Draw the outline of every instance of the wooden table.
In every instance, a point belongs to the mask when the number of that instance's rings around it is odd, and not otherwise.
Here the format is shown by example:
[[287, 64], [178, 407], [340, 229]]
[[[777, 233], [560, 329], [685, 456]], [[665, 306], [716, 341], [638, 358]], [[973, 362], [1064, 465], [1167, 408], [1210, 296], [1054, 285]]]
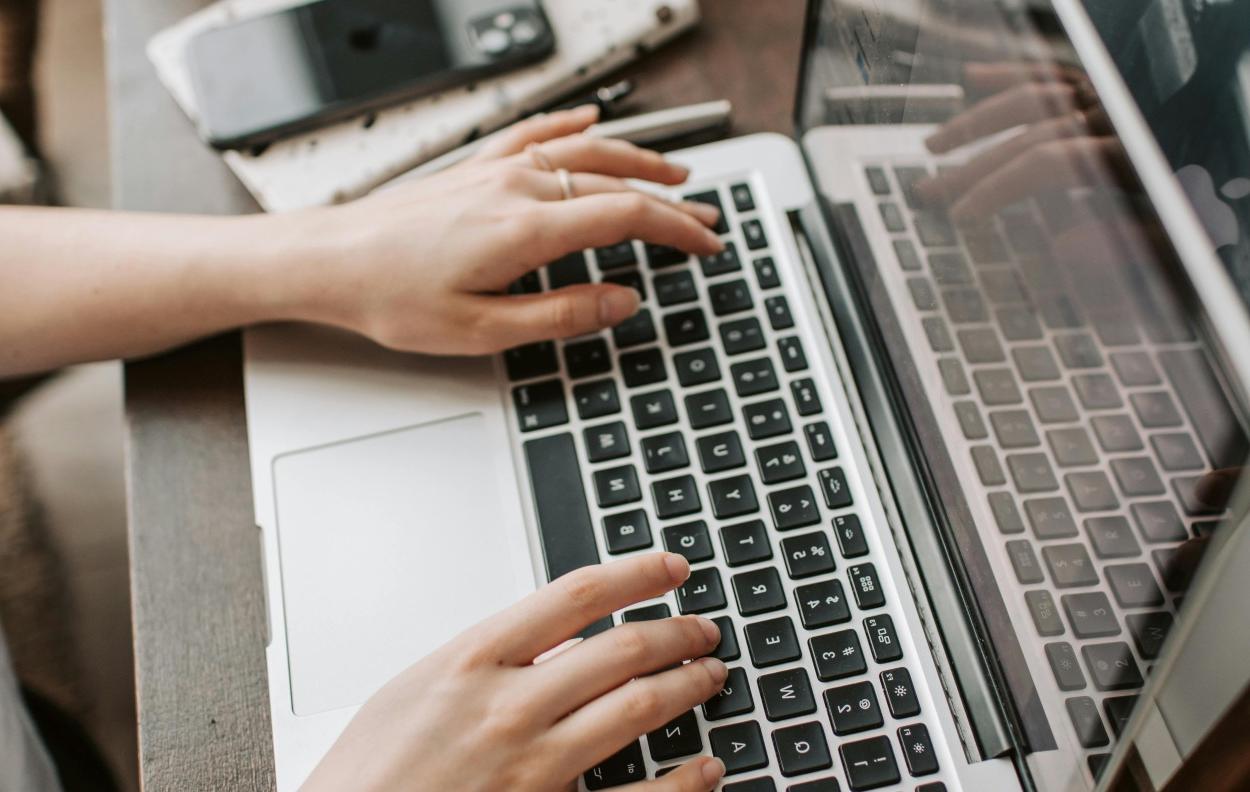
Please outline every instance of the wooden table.
[[[240, 338], [237, 332], [125, 368], [131, 580], [139, 720], [140, 772], [145, 792], [270, 790], [274, 784], [264, 653], [265, 625], [258, 534], [253, 518], [241, 374]], [[198, 141], [191, 125], [162, 88], [143, 51], [149, 36], [208, 3], [204, 0], [105, 0], [115, 207], [120, 209], [224, 214], [256, 211], [256, 205], [215, 155]], [[624, 72], [639, 83], [636, 108], [644, 110], [727, 97], [735, 104], [735, 132], [790, 131], [804, 3], [800, 0], [705, 0], [702, 27]]]

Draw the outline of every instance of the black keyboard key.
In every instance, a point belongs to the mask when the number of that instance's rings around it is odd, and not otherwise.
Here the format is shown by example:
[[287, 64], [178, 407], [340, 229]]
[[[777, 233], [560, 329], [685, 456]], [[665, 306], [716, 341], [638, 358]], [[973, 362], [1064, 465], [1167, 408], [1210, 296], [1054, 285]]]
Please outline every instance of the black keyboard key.
[[871, 562], [850, 567], [847, 572], [851, 589], [860, 610], [867, 610], [883, 606], [885, 602], [885, 597], [874, 566]]
[[1155, 434], [1151, 439], [1151, 444], [1154, 449], [1162, 467], [1169, 472], [1201, 470], [1204, 466], [1203, 458], [1194, 442], [1189, 435], [1182, 433]]
[[646, 606], [626, 611], [622, 614], [622, 623], [630, 623], [650, 621], [656, 621], [668, 618], [672, 615], [669, 606], [664, 603], [659, 603], [648, 606]]
[[692, 387], [721, 379], [721, 374], [718, 362], [714, 351], [710, 347], [676, 354], [673, 361], [679, 383], [685, 387]]
[[775, 730], [772, 737], [782, 774], [787, 777], [809, 773], [828, 768], [833, 765], [822, 727], [816, 721]]
[[832, 522], [832, 530], [838, 542], [840, 551], [844, 558], [853, 558], [866, 555], [868, 551], [867, 541], [859, 518], [854, 514], [835, 517]]
[[527, 379], [554, 374], [560, 370], [554, 343], [548, 341], [531, 344], [507, 350], [503, 355], [509, 379], [514, 381]]
[[600, 790], [622, 785], [645, 781], [647, 776], [642, 749], [639, 741], [635, 741], [628, 746], [586, 772], [583, 777], [588, 790]]
[[559, 380], [550, 380], [534, 384], [520, 386], [513, 389], [513, 398], [518, 417], [518, 422], [523, 433], [568, 423], [569, 418], [565, 401], [563, 386]]
[[906, 230], [906, 224], [904, 216], [898, 204], [891, 202], [881, 202], [879, 205], [879, 211], [887, 231], [894, 233], [899, 233]]
[[761, 668], [801, 659], [801, 652], [790, 617], [779, 617], [749, 624], [745, 628], [745, 639], [754, 667]]
[[671, 393], [667, 391], [656, 391], [631, 397], [630, 404], [636, 428], [643, 431], [675, 423], [678, 419], [677, 409]]
[[731, 242], [726, 244], [723, 250], [718, 253], [706, 256], [700, 258], [701, 267], [705, 277], [710, 278], [741, 270], [741, 262], [735, 245]]
[[1044, 637], [1051, 637], [1064, 634], [1065, 630], [1051, 592], [1046, 590], [1033, 590], [1025, 593], [1025, 600], [1038, 634]]
[[1076, 334], [1064, 334], [1055, 336], [1054, 341], [1060, 357], [1066, 367], [1072, 369], [1080, 369], [1097, 368], [1103, 365], [1103, 357], [1097, 343], [1092, 336], [1082, 333]]
[[1099, 458], [1094, 448], [1087, 431], [1080, 427], [1069, 427], [1047, 431], [1047, 440], [1055, 456], [1057, 463], [1062, 467], [1090, 465], [1097, 463]]
[[1005, 547], [1017, 581], [1023, 585], [1030, 585], [1044, 582], [1044, 576], [1032, 544], [1027, 540], [1014, 540], [1005, 543]]
[[1082, 646], [1081, 652], [1095, 686], [1102, 691], [1123, 690], [1140, 688], [1144, 682], [1128, 645], [1122, 642], [1101, 644], [1089, 644]]
[[[526, 441], [524, 449], [548, 579], [553, 580], [575, 569], [600, 562], [573, 434], [567, 433]], [[589, 635], [611, 627], [611, 619], [602, 619], [582, 633]]]
[[866, 669], [866, 663], [857, 632], [853, 630], [845, 630], [815, 637], [809, 640], [809, 646], [818, 678], [823, 682], [827, 682], [863, 673]]
[[633, 388], [664, 381], [667, 377], [664, 359], [659, 349], [652, 348], [645, 350], [621, 354], [620, 359], [620, 365], [624, 381], [627, 386]]
[[971, 448], [971, 455], [981, 483], [987, 487], [998, 486], [1006, 483], [1005, 475], [1003, 471], [994, 448], [990, 446], [979, 446]]
[[1097, 556], [1103, 559], [1134, 557], [1140, 555], [1141, 550], [1126, 519], [1120, 516], [1093, 517], [1085, 521], [1085, 531]]
[[704, 341], [709, 338], [709, 332], [706, 320], [702, 310], [695, 308], [664, 315], [663, 320], [666, 337], [670, 346], [678, 347]]
[[687, 414], [692, 428], [696, 430], [700, 430], [729, 423], [734, 419], [728, 396], [723, 390], [717, 389], [687, 396], [685, 400]]
[[708, 483], [707, 487], [713, 514], [717, 519], [730, 519], [757, 512], [759, 507], [752, 481], [748, 475], [738, 475]]
[[1086, 696], [1080, 696], [1067, 699], [1064, 704], [1082, 748], [1095, 748], [1109, 745], [1109, 738], [1100, 718], [1097, 706], [1093, 700]]
[[983, 369], [973, 373], [973, 379], [980, 397], [984, 404], [991, 407], [998, 406], [1014, 405], [1022, 403], [1023, 399], [1013, 373], [1007, 369]]
[[732, 582], [739, 613], [744, 616], [751, 616], [784, 608], [786, 604], [785, 593], [777, 570], [770, 567], [733, 575]]
[[843, 468], [834, 467], [820, 471], [819, 476], [822, 492], [826, 505], [831, 509], [839, 509], [846, 508], [852, 505], [852, 498]]
[[597, 463], [628, 456], [631, 450], [625, 423], [617, 421], [613, 423], [585, 429], [583, 433], [589, 460], [593, 463]]
[[804, 351], [798, 337], [791, 337], [783, 338], [778, 341], [778, 348], [784, 368], [788, 372], [792, 373], [808, 369], [808, 362]]
[[1110, 757], [1110, 753], [1101, 753], [1099, 754], [1092, 754], [1087, 757], [1087, 765], [1091, 774], [1096, 781], [1100, 779], [1106, 767], [1108, 761]]
[[761, 290], [766, 290], [779, 287], [781, 283], [780, 277], [775, 264], [771, 257], [763, 257], [755, 260], [753, 264], [756, 275], [757, 281]]
[[915, 246], [912, 241], [905, 239], [896, 239], [893, 243], [895, 254], [900, 266], [904, 271], [913, 272], [921, 271], [922, 263]]
[[658, 275], [653, 279], [653, 285], [659, 305], [666, 307], [696, 301], [699, 297], [693, 276], [687, 269], [677, 272]]
[[712, 620], [718, 627], [720, 631], [720, 640], [715, 649], [708, 655], [725, 662], [731, 661], [740, 657], [740, 651], [735, 628], [731, 619], [727, 616], [720, 616]]
[[702, 752], [703, 746], [695, 713], [691, 710], [658, 729], [648, 733], [648, 745], [652, 758], [658, 763]]
[[797, 443], [793, 441], [787, 441], [782, 443], [758, 448], [755, 453], [762, 480], [767, 485], [773, 485], [804, 476], [806, 472]]
[[743, 408], [743, 413], [751, 439], [756, 440], [764, 439], [791, 432], [791, 425], [787, 409], [784, 402], [779, 398], [767, 401], [748, 405]]
[[889, 737], [879, 736], [857, 742], [845, 743], [839, 746], [839, 752], [846, 774], [847, 782], [853, 792], [860, 792], [897, 783], [900, 778]]
[[1117, 738], [1123, 734], [1138, 700], [1138, 696], [1134, 695], [1108, 697], [1103, 700], [1104, 709], [1113, 732]]
[[936, 211], [918, 211], [913, 216], [916, 232], [922, 244], [926, 247], [951, 247], [958, 243], [956, 232], [948, 217]]
[[1150, 568], [1147, 564], [1124, 564], [1104, 566], [1104, 572], [1116, 601], [1124, 608], [1157, 607], [1163, 605], [1163, 595], [1156, 583]]
[[726, 776], [766, 767], [769, 762], [767, 751], [759, 725], [752, 721], [712, 729], [709, 734], [712, 753], [724, 763]]
[[1152, 461], [1147, 457], [1138, 457], [1134, 458], [1119, 458], [1111, 461], [1110, 465], [1117, 481], [1124, 493], [1130, 497], [1160, 495], [1165, 494], [1165, 487]]
[[777, 721], [809, 714], [815, 711], [816, 706], [811, 687], [806, 671], [800, 667], [762, 676], [758, 680], [758, 688], [766, 717], [771, 721]]
[[694, 194], [688, 195], [684, 197], [685, 201], [700, 203], [712, 206], [720, 213], [720, 217], [713, 229], [718, 234], [725, 234], [729, 232], [729, 227], [722, 203], [719, 191], [714, 189]]
[[756, 360], [745, 361], [733, 364], [730, 368], [730, 375], [738, 395], [744, 398], [776, 390], [780, 387], [772, 361], [768, 358], [761, 358]]
[[937, 772], [939, 768], [934, 749], [926, 726], [921, 723], [899, 728], [897, 732], [900, 745], [910, 776], [917, 777], [933, 774]]
[[709, 301], [716, 316], [726, 316], [753, 308], [754, 304], [750, 293], [750, 289], [745, 280], [736, 280], [713, 285], [708, 288]]
[[1109, 453], [1115, 453], [1142, 450], [1144, 447], [1131, 419], [1127, 416], [1121, 415], [1099, 416], [1092, 418], [1090, 424], [1103, 450]]
[[891, 185], [886, 173], [881, 167], [871, 166], [865, 169], [865, 175], [868, 181], [870, 188], [876, 196], [888, 196], [891, 192]]
[[596, 472], [593, 477], [597, 500], [600, 508], [610, 508], [641, 500], [641, 491], [636, 472], [633, 466], [627, 465]]
[[685, 263], [690, 259], [688, 254], [676, 248], [661, 245], [647, 244], [645, 247], [649, 264], [654, 269], [661, 269]]
[[755, 709], [749, 682], [743, 669], [736, 667], [729, 669], [728, 677], [721, 689], [702, 705], [706, 720], [713, 721], [748, 713]]
[[1068, 691], [1080, 690], [1086, 687], [1086, 681], [1071, 645], [1065, 642], [1056, 642], [1045, 645], [1044, 651], [1059, 690]]
[[508, 293], [515, 295], [536, 294], [542, 292], [542, 284], [538, 271], [534, 270], [526, 273], [508, 287]]
[[1025, 501], [1024, 505], [1027, 516], [1035, 536], [1041, 540], [1074, 537], [1078, 535], [1078, 529], [1065, 500], [1059, 497], [1036, 498]]
[[881, 685], [888, 708], [892, 716], [897, 719], [901, 719], [916, 716], [920, 711], [920, 704], [908, 670], [904, 667], [881, 672], [880, 677]]
[[902, 659], [903, 653], [891, 616], [885, 614], [864, 619], [864, 626], [867, 642], [874, 658], [879, 663], [887, 663]]
[[827, 461], [837, 458], [837, 450], [827, 423], [823, 422], [818, 422], [807, 425], [804, 430], [808, 445], [813, 461]]
[[610, 274], [604, 277], [602, 282], [622, 286], [632, 289], [637, 292], [642, 300], [646, 300], [646, 291], [642, 275], [635, 269]]
[[872, 684], [866, 680], [826, 690], [824, 694], [834, 733], [843, 736], [879, 727], [883, 722], [875, 691]]
[[[551, 291], [566, 287], [590, 282], [590, 275], [588, 266], [583, 252], [577, 251], [549, 264], [547, 268], [548, 279]], [[632, 246], [629, 252], [632, 256]]]
[[1046, 545], [1041, 552], [1053, 584], [1056, 588], [1068, 588], [1098, 584], [1099, 579], [1097, 571], [1083, 544]]
[[625, 241], [614, 245], [596, 249], [595, 257], [601, 271], [606, 271], [637, 264], [637, 257], [632, 241]]
[[827, 580], [795, 588], [795, 597], [803, 626], [810, 630], [835, 624], [844, 623], [850, 619], [850, 612], [841, 583], [836, 580]]
[[815, 497], [810, 487], [806, 485], [770, 493], [768, 499], [774, 526], [779, 530], [786, 531], [815, 524], [820, 521], [820, 515], [815, 501]]
[[923, 277], [918, 277], [909, 278], [907, 283], [913, 302], [917, 310], [923, 312], [938, 310], [937, 296], [930, 281]]
[[1034, 347], [1018, 347], [1012, 350], [1012, 357], [1023, 380], [1027, 382], [1034, 382], [1053, 381], [1059, 379], [1061, 374], [1053, 355], [1047, 347], [1041, 346]]
[[686, 467], [689, 463], [688, 453], [682, 434], [678, 432], [671, 432], [643, 439], [640, 443], [647, 472], [653, 474], [666, 472]]
[[728, 322], [721, 325], [719, 330], [723, 345], [728, 355], [735, 355], [757, 350], [764, 348], [765, 342], [762, 329], [757, 319], [753, 318], [747, 318]]
[[620, 401], [615, 383], [611, 380], [600, 380], [595, 382], [576, 385], [573, 389], [573, 395], [579, 415], [584, 421], [615, 414], [620, 411]]
[[1134, 519], [1144, 539], [1151, 543], [1182, 541], [1188, 537], [1188, 533], [1174, 505], [1168, 501], [1154, 501], [1133, 504], [1131, 511]]
[[781, 549], [789, 577], [795, 580], [833, 572], [835, 568], [832, 550], [824, 532], [814, 532], [798, 536], [790, 536], [782, 540]]
[[745, 457], [738, 434], [734, 430], [700, 437], [696, 444], [702, 469], [707, 473], [715, 473], [739, 467], [745, 464]]
[[1120, 634], [1120, 628], [1108, 599], [1101, 591], [1064, 595], [1061, 602], [1073, 631], [1078, 638], [1094, 638], [1111, 636]]
[[737, 211], [741, 213], [749, 212], [755, 210], [755, 204], [752, 192], [750, 186], [746, 183], [738, 183], [730, 187], [730, 194]]
[[1173, 623], [1173, 619], [1170, 613], [1164, 611], [1131, 614], [1126, 617], [1127, 626], [1140, 655], [1147, 660], [1152, 660], [1158, 657]]
[[916, 189], [917, 183], [929, 177], [928, 171], [922, 167], [895, 167], [894, 172], [907, 205], [911, 209], [916, 210], [924, 208], [920, 197]]
[[760, 519], [723, 527], [720, 532], [721, 543], [726, 563], [730, 566], [740, 566], [770, 559], [773, 554], [764, 524]]
[[679, 612], [685, 615], [698, 614], [722, 609], [727, 605], [719, 572], [713, 567], [694, 569], [685, 583], [676, 590], [676, 598]]
[[1025, 528], [1014, 498], [1010, 493], [999, 492], [988, 495], [988, 501], [992, 511], [999, 531], [1006, 535], [1011, 535], [1023, 533]]
[[669, 519], [699, 512], [702, 507], [696, 483], [692, 476], [687, 475], [652, 483], [652, 492], [657, 514], [661, 519]]
[[745, 221], [742, 225], [742, 231], [750, 250], [759, 250], [768, 247], [768, 241], [760, 220], [754, 219]]
[[1033, 425], [1031, 417], [1026, 410], [1002, 410], [990, 413], [990, 421], [1000, 445], [1006, 449], [1013, 449], [1033, 447], [1040, 445], [1040, 439]]
[[779, 331], [793, 327], [794, 323], [787, 299], [783, 296], [774, 296], [765, 300], [765, 307], [772, 329]]
[[655, 326], [649, 309], [643, 308], [634, 315], [615, 326], [612, 331], [615, 345], [619, 349], [625, 349], [654, 342], [657, 338]]
[[822, 411], [823, 407], [818, 394], [815, 383], [810, 377], [792, 381], [790, 385], [792, 397], [799, 415], [804, 417], [814, 415]]
[[662, 534], [666, 551], [682, 554], [692, 564], [713, 558], [713, 551], [706, 522], [700, 520], [664, 527]]
[[642, 509], [604, 516], [603, 527], [606, 538], [607, 549], [610, 554], [618, 554], [651, 547], [653, 542], [647, 515]]
[[1216, 469], [1243, 466], [1249, 450], [1247, 438], [1226, 396], [1226, 390], [1220, 385], [1204, 352], [1198, 349], [1182, 349], [1159, 352], [1159, 360], [1197, 434], [1199, 442]]

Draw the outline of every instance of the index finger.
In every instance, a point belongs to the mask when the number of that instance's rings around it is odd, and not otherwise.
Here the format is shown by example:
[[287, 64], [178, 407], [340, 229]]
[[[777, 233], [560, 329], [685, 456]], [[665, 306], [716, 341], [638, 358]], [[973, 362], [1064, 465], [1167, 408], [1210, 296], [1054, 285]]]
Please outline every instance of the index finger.
[[1065, 83], [1026, 83], [983, 100], [950, 120], [925, 142], [933, 153], [945, 153], [965, 144], [1020, 125], [1062, 115], [1076, 109], [1076, 91], [1072, 85]]
[[583, 131], [598, 121], [600, 113], [597, 105], [584, 105], [576, 108], [533, 116], [514, 124], [499, 136], [487, 143], [473, 156], [474, 160], [488, 160], [502, 158], [520, 153], [531, 143], [540, 143], [572, 135]]
[[518, 603], [484, 622], [480, 627], [481, 633], [498, 662], [516, 665], [526, 665], [545, 652], [573, 637], [590, 625], [616, 611], [638, 602], [656, 597], [675, 588], [689, 577], [689, 564], [683, 556], [671, 553], [655, 553], [606, 564], [583, 567], [564, 575]]

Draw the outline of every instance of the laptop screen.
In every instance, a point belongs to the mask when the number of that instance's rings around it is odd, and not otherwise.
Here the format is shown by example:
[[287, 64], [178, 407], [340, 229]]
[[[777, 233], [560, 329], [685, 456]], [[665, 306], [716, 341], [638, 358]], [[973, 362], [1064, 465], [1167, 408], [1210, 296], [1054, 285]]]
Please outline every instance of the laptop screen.
[[[806, 153], [833, 222], [843, 260], [913, 468], [944, 551], [942, 559], [918, 557], [922, 577], [937, 565], [956, 568], [955, 581], [968, 591], [968, 618], [1016, 733], [1022, 769], [1041, 790], [1094, 788], [1155, 670], [1170, 667], [1168, 637], [1186, 616], [1187, 595], [1237, 521], [1231, 511], [1249, 448], [1238, 381], [1222, 364], [1245, 349], [1209, 316], [1085, 68], [1082, 56], [1045, 0], [823, 0], [813, 3], [797, 113]], [[1210, 243], [1245, 295], [1250, 295], [1250, 37], [1250, 0], [1082, 0], [1208, 232]], [[1155, 702], [1182, 757], [1230, 703], [1194, 695], [1188, 701]], [[976, 748], [992, 753], [979, 730]]]

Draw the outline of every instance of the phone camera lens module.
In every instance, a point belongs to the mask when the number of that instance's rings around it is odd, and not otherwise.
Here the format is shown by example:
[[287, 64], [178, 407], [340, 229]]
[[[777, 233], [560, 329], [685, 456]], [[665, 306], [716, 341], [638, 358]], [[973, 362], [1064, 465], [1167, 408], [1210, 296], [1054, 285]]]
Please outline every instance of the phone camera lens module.
[[478, 38], [479, 45], [484, 52], [490, 55], [495, 56], [505, 53], [511, 46], [511, 40], [508, 34], [504, 31], [497, 28], [493, 28], [481, 32]]
[[540, 33], [538, 28], [533, 22], [524, 20], [517, 23], [511, 30], [511, 34], [513, 41], [520, 45], [528, 45], [532, 43], [539, 37]]

